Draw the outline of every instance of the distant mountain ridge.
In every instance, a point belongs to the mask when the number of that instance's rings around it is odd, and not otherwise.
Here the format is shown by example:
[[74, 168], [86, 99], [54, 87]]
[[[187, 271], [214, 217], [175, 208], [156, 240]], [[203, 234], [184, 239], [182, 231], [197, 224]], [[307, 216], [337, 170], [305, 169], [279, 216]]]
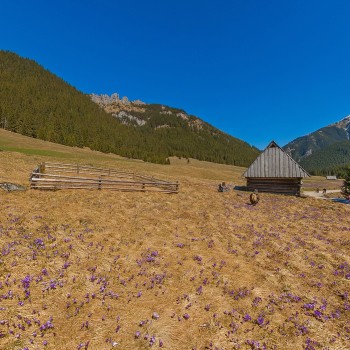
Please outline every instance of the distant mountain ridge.
[[302, 159], [311, 155], [316, 151], [323, 149], [337, 142], [344, 141], [348, 141], [350, 138], [350, 115], [337, 122], [329, 125], [307, 135], [298, 138], [285, 145], [284, 148], [296, 161], [300, 161]]
[[[124, 125], [139, 130], [146, 130], [157, 135], [167, 135], [167, 143], [175, 148], [179, 148], [179, 137], [184, 136], [188, 147], [192, 142], [190, 138], [197, 139], [200, 144], [213, 141], [222, 143], [220, 152], [218, 145], [213, 144], [210, 149], [206, 148], [206, 155], [198, 148], [193, 149], [194, 158], [202, 159], [206, 157], [211, 161], [215, 161], [214, 158], [210, 158], [210, 153], [214, 151], [217, 156], [223, 157], [223, 162], [236, 165], [241, 164], [249, 165], [260, 152], [257, 148], [249, 146], [244, 142], [233, 137], [223, 132], [195, 116], [187, 114], [184, 110], [159, 104], [148, 104], [140, 100], [131, 101], [126, 97], [120, 98], [119, 93], [114, 93], [110, 96], [105, 94], [100, 95], [94, 94], [89, 95], [92, 101], [93, 101]], [[236, 160], [230, 160], [233, 149], [236, 151]], [[244, 162], [246, 157], [250, 157], [250, 162]], [[245, 152], [244, 158], [242, 157]]]
[[[154, 129], [161, 128], [171, 128], [170, 116], [181, 119], [188, 127], [199, 130], [206, 127], [211, 129], [211, 131], [218, 134], [223, 133], [197, 117], [189, 115], [183, 110], [173, 108], [162, 105], [154, 104], [147, 104], [139, 100], [131, 101], [125, 96], [120, 98], [118, 93], [114, 93], [111, 96], [103, 94], [103, 95], [90, 94], [91, 100], [98, 104], [101, 107], [108, 113], [120, 120], [122, 124], [134, 126], [142, 126], [148, 124], [153, 124]], [[155, 118], [160, 116], [165, 116], [165, 118]], [[157, 110], [156, 114], [153, 113]]]
[[307, 170], [312, 173], [318, 173], [323, 174], [333, 172], [335, 172], [337, 168], [349, 165], [350, 161], [350, 115], [337, 122], [319, 129], [307, 135], [298, 138], [292, 141], [283, 147], [287, 152]]
[[120, 98], [117, 94], [100, 96], [84, 94], [32, 60], [21, 57], [14, 53], [0, 50], [0, 127], [28, 136], [71, 146], [88, 147], [94, 150], [113, 153], [123, 156], [158, 163], [168, 163], [170, 155], [247, 167], [259, 153], [258, 149], [219, 130], [198, 118], [190, 115], [180, 109], [154, 104], [146, 104], [139, 100], [129, 101], [126, 97]]

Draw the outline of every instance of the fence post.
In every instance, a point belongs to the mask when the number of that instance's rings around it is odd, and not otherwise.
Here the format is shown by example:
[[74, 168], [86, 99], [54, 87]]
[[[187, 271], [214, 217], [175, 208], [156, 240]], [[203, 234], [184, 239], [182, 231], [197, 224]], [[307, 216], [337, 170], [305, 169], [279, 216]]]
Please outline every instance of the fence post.
[[40, 164], [39, 167], [39, 172], [41, 173], [45, 173], [45, 163], [44, 162]]

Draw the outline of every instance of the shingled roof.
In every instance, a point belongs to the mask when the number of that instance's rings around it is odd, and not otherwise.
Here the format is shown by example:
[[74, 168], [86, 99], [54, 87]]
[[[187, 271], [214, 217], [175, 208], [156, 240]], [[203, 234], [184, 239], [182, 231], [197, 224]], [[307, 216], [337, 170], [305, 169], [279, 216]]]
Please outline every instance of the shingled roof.
[[260, 155], [256, 159], [245, 172], [243, 176], [247, 178], [299, 178], [310, 177], [310, 175], [294, 160], [280, 147], [273, 141], [272, 141]]

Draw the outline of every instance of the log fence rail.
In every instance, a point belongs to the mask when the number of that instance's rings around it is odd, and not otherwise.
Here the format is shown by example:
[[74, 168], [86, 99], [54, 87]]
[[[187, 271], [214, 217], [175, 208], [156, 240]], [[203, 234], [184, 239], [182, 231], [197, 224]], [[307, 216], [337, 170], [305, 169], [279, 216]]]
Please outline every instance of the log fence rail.
[[179, 189], [179, 182], [171, 182], [154, 178], [149, 176], [140, 175], [133, 172], [127, 172], [114, 169], [106, 169], [89, 166], [83, 166], [78, 164], [48, 163], [41, 163], [32, 173], [30, 177], [30, 187], [33, 189], [54, 190], [63, 189], [90, 189], [126, 191], [154, 191], [168, 193], [178, 193]]

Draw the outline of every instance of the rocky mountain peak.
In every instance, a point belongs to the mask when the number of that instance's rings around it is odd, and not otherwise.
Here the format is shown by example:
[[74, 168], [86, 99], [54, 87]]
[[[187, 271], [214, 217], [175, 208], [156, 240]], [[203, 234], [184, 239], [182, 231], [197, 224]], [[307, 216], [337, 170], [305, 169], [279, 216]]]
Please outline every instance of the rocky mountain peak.
[[348, 139], [350, 139], [350, 115], [349, 115], [338, 122], [334, 124], [332, 124], [340, 128], [345, 130], [347, 134]]
[[330, 126], [335, 126], [343, 128], [348, 126], [350, 122], [350, 115], [348, 116], [347, 116], [339, 121], [329, 125]]
[[[122, 99], [118, 93], [114, 93], [110, 96], [106, 94], [99, 95], [95, 94], [90, 94], [91, 100], [96, 103], [108, 113], [119, 119], [124, 125], [142, 126], [148, 123], [152, 118], [150, 115], [150, 111], [146, 106], [151, 106], [139, 100], [131, 101], [126, 97], [122, 97]], [[204, 127], [204, 122], [200, 119], [193, 116], [191, 117], [184, 112], [164, 105], [160, 105], [160, 109], [157, 113], [161, 116], [172, 117], [176, 117], [185, 122], [187, 126], [193, 129], [202, 130]], [[154, 129], [166, 128], [170, 128], [168, 121], [161, 117], [161, 120], [152, 123]], [[154, 111], [153, 114], [153, 119], [155, 116]]]
[[139, 100], [131, 101], [125, 96], [121, 98], [119, 94], [118, 93], [114, 93], [109, 96], [108, 94], [103, 94], [99, 95], [92, 93], [90, 96], [92, 101], [98, 104], [102, 107], [106, 107], [115, 104], [130, 105], [128, 104], [142, 105], [146, 104], [143, 101]]

